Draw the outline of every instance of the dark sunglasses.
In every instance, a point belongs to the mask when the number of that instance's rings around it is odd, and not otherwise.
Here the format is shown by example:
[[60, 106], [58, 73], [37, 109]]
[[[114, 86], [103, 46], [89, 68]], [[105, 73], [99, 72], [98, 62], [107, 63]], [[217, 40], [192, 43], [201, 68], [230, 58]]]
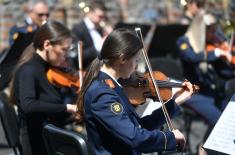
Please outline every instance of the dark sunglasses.
[[38, 13], [37, 15], [40, 17], [47, 16], [45, 17], [49, 17], [49, 13]]

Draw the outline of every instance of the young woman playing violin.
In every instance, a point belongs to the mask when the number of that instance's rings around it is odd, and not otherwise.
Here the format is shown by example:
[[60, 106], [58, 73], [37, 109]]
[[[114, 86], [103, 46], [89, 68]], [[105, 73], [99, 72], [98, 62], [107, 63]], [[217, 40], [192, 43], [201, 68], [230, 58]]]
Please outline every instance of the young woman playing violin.
[[[120, 78], [129, 78], [131, 74], [135, 71], [141, 55], [141, 49], [143, 48], [143, 44], [136, 35], [137, 34], [124, 29], [117, 29], [110, 34], [104, 42], [101, 52], [99, 57], [94, 60], [89, 68], [85, 77], [83, 85], [79, 94], [79, 99], [77, 102], [79, 112], [85, 121], [89, 141], [93, 150], [96, 155], [110, 154], [114, 155], [117, 154], [140, 155], [142, 152], [147, 153], [168, 150], [176, 150], [178, 143], [183, 149], [185, 144], [185, 139], [183, 135], [179, 130], [175, 129], [171, 131], [159, 131], [158, 128], [165, 122], [163, 112], [161, 110], [155, 110], [151, 115], [141, 118], [136, 113], [134, 108], [131, 104], [118, 80]], [[177, 95], [174, 95], [173, 99], [166, 103], [166, 107], [172, 117], [178, 105], [191, 96], [193, 91], [192, 84], [189, 82], [184, 82], [183, 84], [187, 89], [179, 89]]]
[[[46, 151], [42, 136], [42, 129], [44, 124], [49, 122], [57, 125], [62, 126], [70, 115], [70, 113], [76, 113], [76, 105], [68, 104], [63, 104], [62, 97], [59, 88], [49, 83], [46, 75], [51, 66], [57, 66], [62, 64], [65, 60], [65, 56], [70, 48], [72, 41], [70, 31], [61, 24], [57, 22], [48, 22], [40, 27], [36, 33], [32, 44], [25, 50], [26, 54], [21, 60], [16, 68], [16, 71], [12, 82], [11, 91], [11, 98], [17, 106], [19, 114], [21, 143], [23, 148], [23, 155], [45, 155]], [[31, 145], [32, 150], [29, 149]]]

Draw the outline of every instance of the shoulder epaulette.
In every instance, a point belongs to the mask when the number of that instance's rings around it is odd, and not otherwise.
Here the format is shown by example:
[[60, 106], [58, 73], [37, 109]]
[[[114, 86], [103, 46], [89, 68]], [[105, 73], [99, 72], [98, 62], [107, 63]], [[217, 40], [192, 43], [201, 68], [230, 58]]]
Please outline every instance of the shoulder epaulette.
[[105, 84], [106, 84], [111, 88], [113, 89], [114, 87], [115, 89], [115, 85], [111, 79], [106, 79], [104, 80]]

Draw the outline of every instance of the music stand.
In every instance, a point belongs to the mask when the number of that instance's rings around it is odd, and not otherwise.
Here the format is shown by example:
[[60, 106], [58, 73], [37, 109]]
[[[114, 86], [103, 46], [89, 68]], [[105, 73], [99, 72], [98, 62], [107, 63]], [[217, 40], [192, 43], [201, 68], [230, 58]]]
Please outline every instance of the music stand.
[[136, 27], [140, 27], [143, 35], [143, 37], [145, 37], [149, 31], [151, 27], [152, 26], [147, 24], [133, 23], [128, 23], [120, 22], [116, 24], [114, 28], [115, 29], [120, 28], [124, 28], [129, 29], [134, 31]]
[[1, 60], [0, 65], [0, 91], [4, 89], [8, 84], [11, 78], [12, 74], [12, 72], [25, 48], [31, 43], [33, 39], [34, 33], [19, 33], [17, 38], [9, 49], [10, 50], [8, 50], [4, 52], [8, 52], [3, 55], [4, 56]]
[[159, 57], [165, 57], [168, 55], [170, 55], [172, 57], [178, 57], [176, 43], [177, 39], [181, 36], [186, 32], [188, 26], [187, 25], [183, 25], [173, 24], [171, 25], [157, 25], [154, 35], [151, 42], [148, 54], [150, 58]]

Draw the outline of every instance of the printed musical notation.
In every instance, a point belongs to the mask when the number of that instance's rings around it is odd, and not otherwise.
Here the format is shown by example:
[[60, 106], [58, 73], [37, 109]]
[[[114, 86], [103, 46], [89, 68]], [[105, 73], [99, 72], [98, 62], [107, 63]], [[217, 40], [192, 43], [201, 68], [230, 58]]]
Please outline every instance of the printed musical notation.
[[235, 96], [233, 96], [231, 100], [228, 104], [214, 128], [208, 138], [203, 147], [209, 149], [216, 151], [217, 151], [228, 154], [235, 154], [235, 111]]

